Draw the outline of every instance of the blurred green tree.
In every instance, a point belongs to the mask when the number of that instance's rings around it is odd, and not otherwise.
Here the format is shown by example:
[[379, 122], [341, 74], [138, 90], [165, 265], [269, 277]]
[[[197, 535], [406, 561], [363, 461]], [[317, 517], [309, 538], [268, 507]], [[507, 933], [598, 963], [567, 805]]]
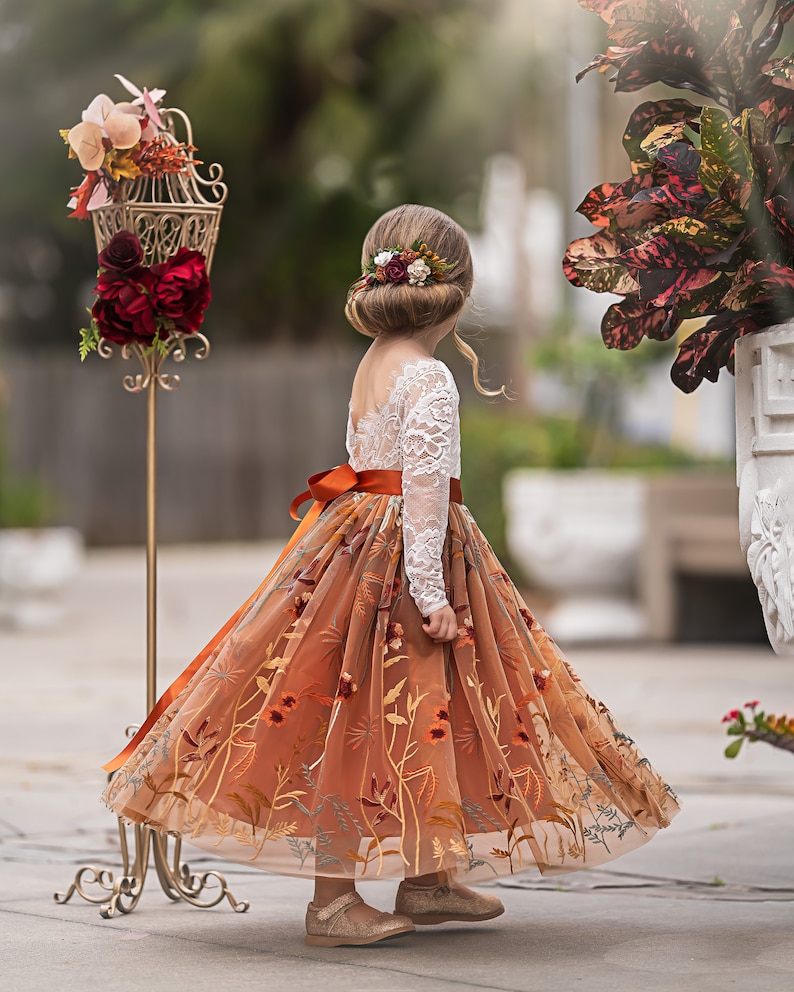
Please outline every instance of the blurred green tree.
[[69, 325], [79, 326], [82, 306], [89, 302], [95, 258], [91, 228], [65, 217], [68, 187], [82, 178], [77, 163], [68, 161], [57, 131], [76, 123], [82, 110], [99, 91], [121, 101], [126, 95], [112, 75], [119, 71], [139, 85], [166, 87], [165, 105], [181, 106], [191, 117], [201, 160], [222, 162], [230, 188], [213, 275], [215, 303], [207, 320], [220, 328], [223, 341], [311, 340], [348, 334], [341, 312], [345, 286], [357, 276], [361, 236], [380, 211], [401, 201], [426, 201], [453, 212], [465, 224], [475, 224], [482, 161], [492, 150], [510, 150], [529, 90], [526, 65], [506, 65], [493, 27], [503, 3], [473, 0], [235, 0], [0, 0], [0, 125], [4, 136], [0, 172], [0, 314], [6, 339], [21, 347], [70, 342]]

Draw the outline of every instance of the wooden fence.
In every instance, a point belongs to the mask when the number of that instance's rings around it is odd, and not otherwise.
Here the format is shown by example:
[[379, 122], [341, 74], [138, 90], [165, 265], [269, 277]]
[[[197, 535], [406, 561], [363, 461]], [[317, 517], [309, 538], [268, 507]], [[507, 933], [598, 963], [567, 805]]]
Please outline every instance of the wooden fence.
[[[169, 363], [169, 371], [181, 372], [182, 384], [174, 393], [158, 393], [158, 536], [165, 542], [250, 539], [286, 536], [294, 528], [286, 510], [292, 497], [303, 488], [307, 475], [345, 460], [344, 431], [350, 385], [360, 351], [273, 348], [217, 350], [204, 362]], [[122, 375], [138, 369], [117, 357], [107, 362], [91, 355], [82, 366], [74, 353], [4, 353], [1, 368], [8, 400], [6, 432], [9, 471], [36, 477], [57, 497], [57, 522], [77, 526], [92, 544], [141, 543], [145, 532], [145, 396], [126, 393], [121, 384]]]

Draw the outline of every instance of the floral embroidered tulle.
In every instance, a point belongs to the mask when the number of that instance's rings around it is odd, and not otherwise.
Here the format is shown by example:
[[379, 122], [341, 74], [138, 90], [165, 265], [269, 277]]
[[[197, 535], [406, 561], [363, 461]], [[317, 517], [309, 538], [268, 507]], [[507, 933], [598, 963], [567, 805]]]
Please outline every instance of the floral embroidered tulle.
[[403, 480], [403, 535], [406, 572], [411, 595], [424, 617], [447, 604], [441, 560], [448, 519], [449, 479], [460, 476], [460, 441], [458, 421], [459, 395], [452, 375], [442, 363], [434, 359], [418, 358], [404, 361], [394, 376], [392, 388], [385, 401], [361, 417], [354, 428], [351, 415], [348, 419], [347, 446], [350, 462], [354, 469], [385, 469], [401, 471]]
[[[190, 676], [111, 778], [104, 800], [116, 813], [176, 834], [215, 855], [285, 874], [347, 878], [400, 878], [447, 870], [473, 881], [534, 869], [549, 874], [597, 866], [645, 843], [679, 811], [675, 795], [600, 700], [588, 690], [526, 605], [465, 506], [449, 500], [449, 477], [459, 475], [458, 395], [450, 373], [439, 361], [404, 362], [384, 403], [346, 431], [352, 468], [401, 471], [403, 495], [347, 490], [329, 501], [246, 604], [188, 669]], [[422, 614], [448, 601], [459, 619], [456, 639], [437, 645], [422, 630]]]

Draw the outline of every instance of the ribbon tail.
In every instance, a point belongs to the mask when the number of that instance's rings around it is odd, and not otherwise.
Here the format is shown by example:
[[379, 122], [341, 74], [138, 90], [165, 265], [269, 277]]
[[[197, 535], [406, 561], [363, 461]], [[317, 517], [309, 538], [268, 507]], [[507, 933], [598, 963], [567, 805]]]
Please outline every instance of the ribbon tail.
[[159, 699], [135, 735], [117, 756], [102, 766], [109, 774], [118, 770], [129, 758], [146, 737], [154, 725], [223, 640], [227, 636], [250, 606], [262, 592], [293, 548], [318, 518], [326, 504], [315, 501], [298, 526], [287, 544], [261, 584], [226, 623], [191, 663], [168, 688]]

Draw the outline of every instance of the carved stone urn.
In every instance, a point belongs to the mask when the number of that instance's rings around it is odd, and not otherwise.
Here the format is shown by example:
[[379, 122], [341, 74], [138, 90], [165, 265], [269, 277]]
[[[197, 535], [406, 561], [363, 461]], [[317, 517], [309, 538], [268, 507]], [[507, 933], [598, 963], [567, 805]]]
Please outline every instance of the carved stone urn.
[[536, 588], [550, 593], [554, 603], [540, 619], [562, 643], [634, 640], [646, 635], [646, 621], [635, 595], [636, 575], [644, 528], [645, 480], [638, 474], [594, 469], [562, 470], [517, 469], [507, 475], [503, 484], [509, 549], [529, 582]]
[[740, 543], [758, 592], [769, 639], [776, 654], [794, 655], [794, 324], [793, 320], [741, 338], [736, 345], [736, 415], [737, 481], [739, 488]]

